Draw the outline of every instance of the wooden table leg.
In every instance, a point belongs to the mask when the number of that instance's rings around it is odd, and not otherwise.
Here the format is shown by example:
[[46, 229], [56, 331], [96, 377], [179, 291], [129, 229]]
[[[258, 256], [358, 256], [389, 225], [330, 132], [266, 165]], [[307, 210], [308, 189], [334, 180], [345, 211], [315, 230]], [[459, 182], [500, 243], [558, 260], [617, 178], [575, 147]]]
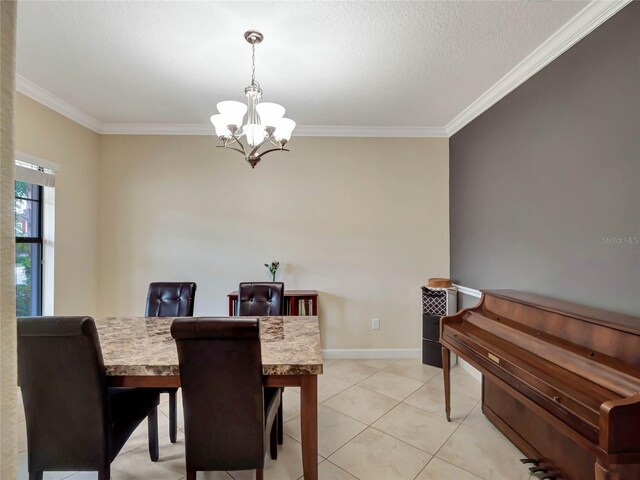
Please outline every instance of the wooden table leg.
[[450, 415], [451, 411], [450, 400], [450, 352], [447, 348], [443, 346], [442, 349], [442, 357], [443, 371], [444, 385], [445, 407], [445, 411], [447, 420], [451, 423], [451, 419]]
[[300, 389], [301, 399], [301, 406], [300, 410], [301, 422], [302, 451], [304, 480], [317, 480], [318, 476], [318, 467], [317, 452], [318, 442], [317, 419], [317, 375], [303, 375], [301, 379]]

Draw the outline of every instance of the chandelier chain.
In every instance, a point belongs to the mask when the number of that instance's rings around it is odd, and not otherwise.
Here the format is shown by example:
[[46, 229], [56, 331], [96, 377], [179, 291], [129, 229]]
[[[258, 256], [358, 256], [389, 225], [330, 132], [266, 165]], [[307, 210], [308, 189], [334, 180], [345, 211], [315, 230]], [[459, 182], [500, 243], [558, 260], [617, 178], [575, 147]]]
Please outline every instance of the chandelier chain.
[[255, 85], [255, 44], [252, 44], [252, 74], [251, 85]]

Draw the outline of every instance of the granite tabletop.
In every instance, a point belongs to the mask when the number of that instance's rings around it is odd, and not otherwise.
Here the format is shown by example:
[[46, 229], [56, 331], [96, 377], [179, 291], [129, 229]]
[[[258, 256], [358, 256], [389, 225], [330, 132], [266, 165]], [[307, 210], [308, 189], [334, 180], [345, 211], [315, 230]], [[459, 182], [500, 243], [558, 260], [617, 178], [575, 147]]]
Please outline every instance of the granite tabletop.
[[[142, 376], [147, 375], [162, 376], [179, 375], [177, 352], [175, 343], [170, 333], [170, 326], [174, 317], [106, 317], [96, 321], [106, 372], [109, 376]], [[318, 318], [314, 316], [259, 317], [263, 368], [263, 375], [322, 374], [323, 364]]]

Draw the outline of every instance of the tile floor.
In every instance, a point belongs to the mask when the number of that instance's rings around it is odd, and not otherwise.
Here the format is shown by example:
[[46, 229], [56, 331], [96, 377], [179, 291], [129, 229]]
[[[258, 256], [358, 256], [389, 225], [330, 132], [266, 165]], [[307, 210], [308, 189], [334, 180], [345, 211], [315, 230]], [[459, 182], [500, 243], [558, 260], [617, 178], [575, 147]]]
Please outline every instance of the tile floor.
[[[319, 376], [319, 476], [321, 480], [392, 480], [396, 479], [437, 480], [523, 480], [535, 479], [518, 460], [523, 456], [482, 414], [480, 408], [480, 384], [460, 368], [452, 369], [452, 423], [444, 419], [442, 376], [440, 369], [422, 365], [419, 359], [373, 359], [369, 360], [326, 360], [323, 375]], [[112, 479], [117, 480], [180, 480], [185, 474], [183, 433], [179, 430], [178, 443], [172, 445], [168, 439], [168, 398], [163, 396], [160, 408], [160, 461], [151, 463], [148, 456], [146, 421], [137, 429], [112, 465]], [[277, 462], [267, 458], [265, 468], [265, 480], [296, 480], [303, 477], [300, 447], [299, 393], [297, 388], [286, 388], [284, 398], [285, 442], [280, 448]], [[255, 478], [253, 471], [198, 473], [198, 479], [217, 480], [247, 480]], [[19, 480], [27, 479], [26, 433], [23, 419], [19, 426]], [[93, 472], [51, 472], [45, 474], [44, 479], [86, 480], [98, 478]]]

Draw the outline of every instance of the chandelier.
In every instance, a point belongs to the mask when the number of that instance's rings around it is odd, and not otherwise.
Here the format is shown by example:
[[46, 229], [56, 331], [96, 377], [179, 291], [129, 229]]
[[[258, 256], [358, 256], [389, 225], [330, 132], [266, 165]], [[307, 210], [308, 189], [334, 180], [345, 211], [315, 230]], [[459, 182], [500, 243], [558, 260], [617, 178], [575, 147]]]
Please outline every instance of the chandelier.
[[[259, 31], [247, 31], [244, 35], [245, 40], [252, 45], [252, 71], [251, 84], [244, 89], [247, 100], [246, 104], [235, 101], [222, 101], [217, 104], [218, 114], [212, 115], [210, 119], [221, 142], [218, 148], [224, 148], [236, 151], [242, 154], [247, 162], [254, 168], [264, 155], [276, 151], [289, 151], [285, 146], [290, 139], [296, 124], [293, 120], [283, 117], [286, 109], [277, 103], [261, 102], [262, 92], [259, 84], [255, 79], [255, 48], [257, 44], [261, 43], [264, 37]], [[270, 146], [275, 147], [259, 152], [262, 146]], [[247, 146], [242, 143], [243, 136]], [[243, 122], [246, 113], [246, 123]]]

